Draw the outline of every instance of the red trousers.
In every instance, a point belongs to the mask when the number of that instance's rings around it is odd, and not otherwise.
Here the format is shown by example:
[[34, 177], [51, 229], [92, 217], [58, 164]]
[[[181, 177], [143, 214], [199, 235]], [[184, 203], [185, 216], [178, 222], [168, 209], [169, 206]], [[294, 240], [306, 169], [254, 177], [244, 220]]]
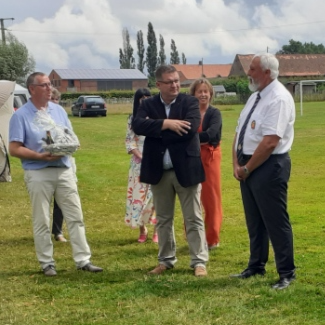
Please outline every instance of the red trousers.
[[201, 159], [205, 170], [206, 180], [202, 184], [201, 200], [205, 215], [205, 226], [207, 243], [209, 247], [220, 242], [220, 232], [222, 220], [221, 186], [221, 150], [220, 145], [216, 148], [207, 144], [201, 146]]

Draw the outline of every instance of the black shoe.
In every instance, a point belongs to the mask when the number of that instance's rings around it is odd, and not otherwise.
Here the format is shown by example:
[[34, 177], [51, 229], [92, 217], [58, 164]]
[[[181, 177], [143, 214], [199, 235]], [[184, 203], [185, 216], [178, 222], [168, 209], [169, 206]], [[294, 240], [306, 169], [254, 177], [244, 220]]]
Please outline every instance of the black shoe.
[[237, 278], [246, 279], [256, 275], [261, 275], [261, 276], [265, 275], [266, 271], [263, 269], [245, 269], [242, 273], [238, 274], [231, 274], [230, 277], [235, 278]]
[[102, 268], [95, 266], [91, 263], [89, 263], [84, 266], [77, 269], [80, 270], [96, 273], [97, 272], [102, 272], [103, 270]]
[[272, 286], [273, 289], [281, 290], [287, 288], [294, 279], [295, 281], [295, 275], [290, 276], [292, 277], [285, 277], [281, 278], [281, 276], [279, 280], [275, 285]]

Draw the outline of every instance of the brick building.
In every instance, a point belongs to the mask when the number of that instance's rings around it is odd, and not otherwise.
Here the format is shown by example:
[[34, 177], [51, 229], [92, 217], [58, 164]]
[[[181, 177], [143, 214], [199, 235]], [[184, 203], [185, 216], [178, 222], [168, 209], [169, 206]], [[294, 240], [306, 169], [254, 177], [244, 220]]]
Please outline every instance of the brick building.
[[114, 89], [119, 90], [135, 90], [139, 88], [148, 86], [148, 78], [143, 73], [136, 69], [53, 69], [49, 75], [50, 80], [53, 86], [57, 88], [61, 93], [70, 92], [86, 92], [105, 91]]

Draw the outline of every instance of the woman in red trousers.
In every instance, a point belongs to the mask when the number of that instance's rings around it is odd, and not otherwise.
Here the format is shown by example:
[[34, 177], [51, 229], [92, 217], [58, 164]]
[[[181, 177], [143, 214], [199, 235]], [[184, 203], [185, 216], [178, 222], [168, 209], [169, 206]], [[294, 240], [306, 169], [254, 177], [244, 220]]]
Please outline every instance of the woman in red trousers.
[[211, 106], [210, 103], [214, 94], [213, 87], [207, 79], [201, 78], [194, 81], [190, 88], [190, 94], [198, 98], [201, 116], [201, 124], [198, 130], [201, 144], [201, 158], [205, 171], [206, 179], [202, 184], [201, 200], [205, 214], [205, 222], [206, 236], [209, 250], [213, 249], [219, 246], [220, 240], [220, 231], [222, 220], [221, 187], [221, 171], [220, 167], [221, 161], [221, 150], [220, 145], [222, 126], [221, 114], [219, 110]]

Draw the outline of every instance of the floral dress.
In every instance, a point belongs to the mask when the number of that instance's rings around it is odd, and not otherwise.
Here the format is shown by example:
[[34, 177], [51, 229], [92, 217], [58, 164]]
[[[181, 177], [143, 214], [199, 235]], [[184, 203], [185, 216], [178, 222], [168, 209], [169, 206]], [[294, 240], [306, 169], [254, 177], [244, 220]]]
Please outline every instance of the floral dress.
[[[129, 171], [127, 195], [126, 206], [125, 223], [132, 228], [137, 228], [146, 224], [156, 224], [156, 220], [151, 189], [149, 184], [140, 183], [140, 176], [141, 160], [132, 154], [131, 153], [131, 158]], [[139, 136], [135, 134], [131, 128], [132, 114], [128, 119], [127, 128], [127, 132], [125, 142], [127, 153], [134, 149], [138, 149], [142, 154], [145, 136]]]

